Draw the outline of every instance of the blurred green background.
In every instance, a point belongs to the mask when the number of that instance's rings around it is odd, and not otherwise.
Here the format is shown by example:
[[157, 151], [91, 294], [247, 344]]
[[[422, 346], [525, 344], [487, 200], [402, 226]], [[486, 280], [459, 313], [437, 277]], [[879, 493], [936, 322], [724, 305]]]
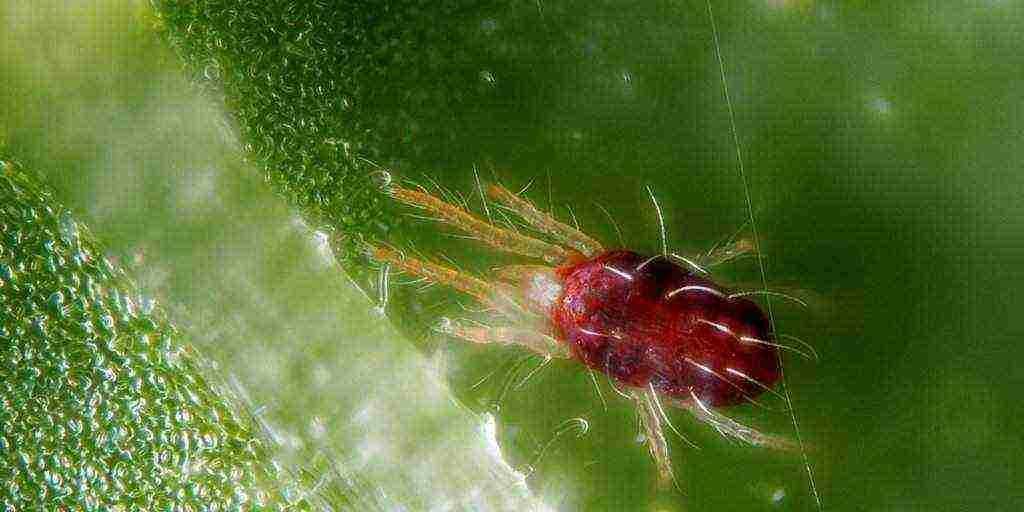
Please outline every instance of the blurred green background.
[[[679, 412], [673, 420], [701, 449], [671, 441], [683, 495], [654, 491], [652, 463], [636, 440], [631, 407], [602, 383], [605, 409], [586, 373], [570, 363], [554, 363], [502, 398], [504, 375], [522, 353], [435, 339], [422, 328], [442, 314], [459, 312], [458, 297], [438, 287], [420, 292], [393, 276], [390, 322], [375, 314], [374, 272], [350, 250], [356, 234], [411, 245], [480, 271], [511, 260], [400, 215], [375, 192], [371, 160], [405, 179], [436, 182], [473, 200], [474, 171], [517, 189], [533, 181], [527, 196], [613, 246], [618, 239], [611, 216], [631, 249], [659, 250], [658, 227], [644, 187], [650, 185], [665, 208], [669, 242], [678, 250], [698, 252], [744, 225], [747, 209], [706, 3], [694, 1], [606, 2], [219, 2], [6, 3], [0, 10], [0, 141], [9, 156], [35, 171], [149, 297], [155, 297], [218, 378], [257, 416], [273, 461], [291, 471], [308, 468], [300, 483], [323, 504], [343, 508], [342, 493], [364, 495], [353, 509], [527, 509], [540, 501], [557, 510], [816, 510], [801, 457], [733, 446]], [[804, 311], [775, 301], [779, 329], [812, 342], [822, 360], [786, 359], [789, 387], [824, 510], [1015, 510], [1022, 504], [1013, 484], [1023, 446], [1016, 428], [1020, 315], [1022, 148], [1024, 6], [1017, 2], [791, 2], [779, 1], [713, 3], [769, 279], [799, 288], [812, 305]], [[728, 413], [772, 432], [793, 435], [789, 414], [738, 407]], [[504, 460], [528, 476], [529, 492], [488, 450], [484, 413], [495, 413]], [[722, 281], [756, 280], [756, 266], [748, 260], [721, 269]], [[553, 436], [566, 419], [587, 419], [588, 434]], [[353, 471], [363, 484], [331, 486]], [[352, 281], [325, 256], [334, 250]]]

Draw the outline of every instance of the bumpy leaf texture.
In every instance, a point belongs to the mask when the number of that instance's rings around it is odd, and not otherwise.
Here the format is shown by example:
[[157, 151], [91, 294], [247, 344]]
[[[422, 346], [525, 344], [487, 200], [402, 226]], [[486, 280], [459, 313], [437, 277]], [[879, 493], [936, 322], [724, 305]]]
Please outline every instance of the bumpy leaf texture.
[[89, 233], [39, 185], [33, 175], [9, 162], [0, 161], [0, 479], [0, 501], [7, 510], [194, 510], [309, 509], [306, 500], [285, 482], [288, 478], [276, 470], [250, 416], [233, 405], [233, 401], [206, 377], [200, 360], [153, 303], [139, 299], [126, 275], [104, 258]]
[[[377, 163], [389, 165], [401, 152], [390, 150], [389, 144], [402, 137], [412, 137], [416, 128], [406, 109], [412, 107], [441, 116], [454, 98], [443, 97], [445, 87], [434, 89], [431, 97], [411, 97], [411, 84], [445, 82], [450, 60], [460, 58], [440, 26], [423, 18], [442, 20], [467, 7], [459, 2], [398, 2], [356, 1], [343, 3], [274, 1], [256, 3], [227, 0], [194, 2], [171, 0], [157, 3], [157, 12], [170, 42], [186, 62], [197, 83], [208, 85], [213, 93], [222, 96], [248, 153], [282, 195], [304, 212], [306, 220], [317, 228], [349, 235], [374, 235], [389, 231], [395, 219], [383, 214], [383, 199], [373, 181]], [[340, 257], [353, 256], [352, 244], [341, 243]], [[431, 65], [431, 55], [440, 61]]]

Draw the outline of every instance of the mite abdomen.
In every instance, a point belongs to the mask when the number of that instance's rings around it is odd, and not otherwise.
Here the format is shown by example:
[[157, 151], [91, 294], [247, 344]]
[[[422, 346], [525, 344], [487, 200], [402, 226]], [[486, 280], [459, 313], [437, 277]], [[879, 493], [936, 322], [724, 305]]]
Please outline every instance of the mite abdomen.
[[728, 291], [709, 280], [698, 276], [664, 258], [647, 258], [631, 251], [610, 251], [582, 263], [558, 269], [564, 290], [550, 312], [558, 337], [570, 345], [573, 355], [583, 363], [626, 385], [638, 387], [650, 385], [665, 395], [688, 399], [692, 393], [708, 406], [732, 405], [758, 396], [772, 387], [780, 378], [777, 350], [771, 339], [768, 319], [756, 304], [741, 297], [730, 296]]

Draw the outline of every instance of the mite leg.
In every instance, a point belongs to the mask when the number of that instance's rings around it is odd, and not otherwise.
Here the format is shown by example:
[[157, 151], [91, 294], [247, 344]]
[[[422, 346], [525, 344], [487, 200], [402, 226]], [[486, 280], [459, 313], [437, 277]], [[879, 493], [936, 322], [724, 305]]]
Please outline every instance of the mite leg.
[[689, 411], [697, 419], [708, 424], [725, 437], [731, 437], [753, 446], [770, 448], [782, 450], [792, 450], [798, 448], [793, 442], [783, 437], [769, 435], [735, 421], [723, 415], [712, 410], [700, 401], [698, 397], [690, 391], [692, 400], [674, 400], [673, 404]]
[[700, 263], [708, 267], [714, 267], [747, 255], [755, 250], [752, 239], [742, 238], [737, 240], [733, 240], [716, 246], [699, 258]]
[[630, 392], [637, 405], [641, 425], [650, 454], [656, 464], [659, 475], [658, 481], [660, 486], [665, 487], [676, 482], [671, 462], [667, 442], [662, 425], [662, 410], [657, 402], [658, 398], [654, 390], [649, 388], [634, 389]]
[[493, 184], [488, 187], [488, 195], [501, 204], [514, 211], [535, 228], [549, 235], [563, 244], [590, 258], [604, 251], [602, 245], [591, 237], [572, 227], [559, 221], [546, 213], [539, 210], [532, 204], [500, 185]]
[[501, 250], [531, 257], [540, 258], [553, 265], [560, 265], [571, 261], [571, 253], [562, 247], [497, 227], [480, 219], [461, 208], [443, 201], [427, 193], [394, 186], [388, 192], [395, 198], [407, 204], [423, 208], [440, 219]]
[[479, 344], [520, 345], [546, 358], [565, 358], [569, 357], [568, 349], [552, 337], [535, 330], [521, 328], [501, 327], [495, 327], [447, 318], [443, 318], [433, 329], [438, 332]]
[[741, 227], [726, 238], [714, 244], [708, 251], [696, 259], [702, 264], [711, 267], [723, 264], [734, 259], [744, 256], [754, 251], [755, 247], [754, 241], [749, 238], [739, 236], [747, 226], [746, 222]]
[[750, 241], [746, 239], [725, 243], [723, 244], [718, 244], [706, 253], [702, 254], [692, 254], [688, 253], [682, 254], [672, 252], [668, 256], [689, 267], [703, 274], [710, 274], [709, 269], [745, 255], [752, 251], [753, 247]]
[[494, 269], [494, 278], [514, 283], [519, 283], [528, 278], [539, 273], [544, 273], [551, 272], [551, 268], [538, 265], [509, 265]]
[[518, 295], [514, 288], [504, 283], [490, 283], [465, 273], [440, 265], [412, 258], [391, 249], [367, 244], [367, 249], [371, 258], [377, 261], [390, 263], [396, 267], [434, 282], [452, 287], [476, 298], [481, 302], [497, 309], [508, 315], [515, 314], [522, 314], [528, 310], [515, 299]]

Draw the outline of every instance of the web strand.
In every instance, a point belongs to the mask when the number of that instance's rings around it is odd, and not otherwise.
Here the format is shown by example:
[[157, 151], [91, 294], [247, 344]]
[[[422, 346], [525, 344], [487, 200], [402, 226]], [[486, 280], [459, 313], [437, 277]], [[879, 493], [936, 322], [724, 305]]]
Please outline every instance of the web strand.
[[[761, 251], [759, 235], [750, 190], [743, 158], [733, 106], [726, 76], [718, 30], [713, 11], [711, 0], [706, 0], [707, 10], [713, 37], [716, 56], [719, 68], [723, 92], [727, 107], [731, 131], [741, 180], [743, 185], [749, 220], [752, 231], [752, 240], [760, 271], [770, 325], [773, 333], [775, 322], [771, 298], [768, 294], [767, 275]], [[782, 351], [778, 355], [782, 388], [794, 429], [796, 438], [809, 481], [809, 485], [815, 500], [818, 510], [822, 510], [821, 500], [816, 487], [810, 461], [802, 437], [782, 363]]]

